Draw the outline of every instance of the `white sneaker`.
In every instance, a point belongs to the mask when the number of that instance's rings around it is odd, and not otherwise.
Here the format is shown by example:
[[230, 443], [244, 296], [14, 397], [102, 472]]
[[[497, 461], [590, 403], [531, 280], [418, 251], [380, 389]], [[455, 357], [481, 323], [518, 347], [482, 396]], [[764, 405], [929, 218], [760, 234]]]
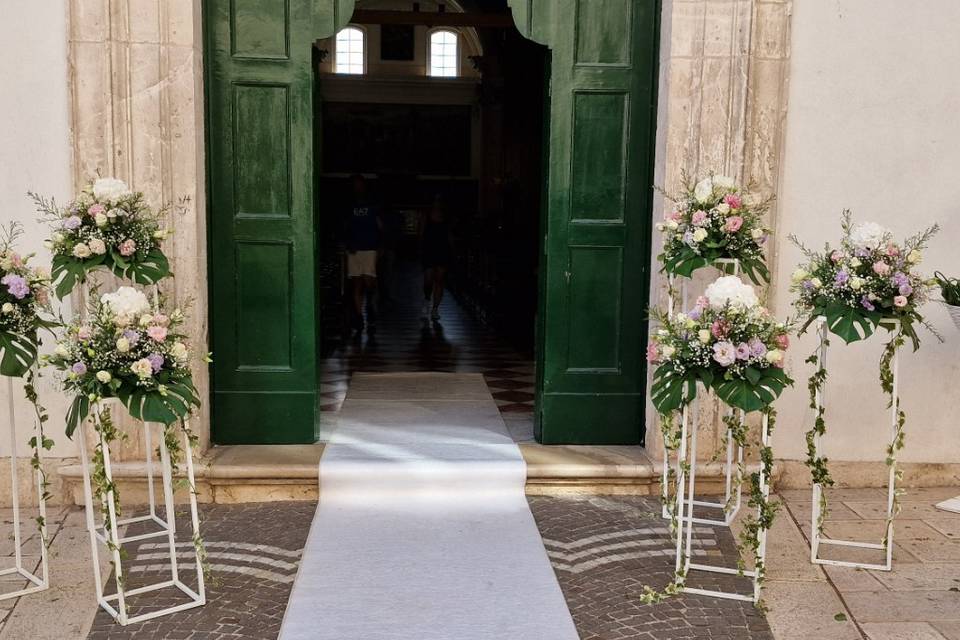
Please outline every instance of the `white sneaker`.
[[429, 315], [431, 306], [431, 302], [429, 299], [425, 299], [422, 304], [421, 311], [421, 316], [425, 318]]

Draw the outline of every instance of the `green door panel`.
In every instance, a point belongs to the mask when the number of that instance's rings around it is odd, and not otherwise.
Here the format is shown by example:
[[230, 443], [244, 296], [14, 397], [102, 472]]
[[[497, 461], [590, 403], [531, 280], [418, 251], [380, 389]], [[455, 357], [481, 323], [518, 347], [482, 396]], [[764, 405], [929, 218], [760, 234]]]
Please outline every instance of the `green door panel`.
[[312, 44], [317, 38], [332, 34], [342, 11], [352, 12], [352, 3], [308, 0], [204, 0], [208, 134], [211, 337], [214, 357], [212, 368], [213, 440], [218, 443], [308, 443], [316, 441], [318, 424], [317, 319], [315, 293], [315, 215]]
[[540, 373], [538, 380], [537, 436], [543, 443], [637, 444], [642, 442], [646, 376], [643, 345], [646, 339], [657, 67], [659, 4], [656, 0], [511, 0], [513, 13], [521, 32], [551, 47], [549, 154], [541, 336]]

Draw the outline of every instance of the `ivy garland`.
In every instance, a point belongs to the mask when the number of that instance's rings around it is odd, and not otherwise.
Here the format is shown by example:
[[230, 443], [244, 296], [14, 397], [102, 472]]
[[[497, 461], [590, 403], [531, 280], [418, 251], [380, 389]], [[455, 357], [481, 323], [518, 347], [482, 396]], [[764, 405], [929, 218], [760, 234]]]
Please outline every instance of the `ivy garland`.
[[[44, 502], [52, 497], [49, 491], [49, 481], [45, 470], [42, 466], [40, 456], [40, 450], [51, 450], [55, 442], [44, 435], [44, 424], [48, 421], [49, 417], [45, 407], [40, 403], [35, 380], [40, 377], [39, 368], [31, 367], [24, 379], [24, 395], [34, 410], [37, 429], [37, 434], [30, 438], [29, 445], [33, 452], [30, 460], [31, 468], [38, 474], [40, 497]], [[46, 537], [46, 525], [45, 518], [39, 514], [35, 520], [42, 544], [49, 548], [50, 542]]]

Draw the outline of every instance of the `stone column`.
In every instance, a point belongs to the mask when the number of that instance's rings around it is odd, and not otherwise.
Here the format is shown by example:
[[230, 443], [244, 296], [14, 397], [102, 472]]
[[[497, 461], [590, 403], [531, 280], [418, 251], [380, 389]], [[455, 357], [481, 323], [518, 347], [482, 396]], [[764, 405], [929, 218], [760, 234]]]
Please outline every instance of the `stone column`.
[[[194, 349], [193, 371], [201, 399], [209, 398], [208, 369], [202, 358], [208, 350], [206, 252], [206, 212], [202, 62], [201, 0], [69, 0], [69, 56], [75, 187], [79, 188], [98, 173], [124, 179], [136, 190], [143, 191], [151, 205], [168, 207], [167, 218], [175, 233], [164, 246], [176, 278], [163, 283], [162, 292], [170, 300], [189, 307], [189, 322], [185, 327]], [[209, 408], [205, 406], [192, 423], [204, 450], [209, 444]], [[132, 438], [120, 457], [141, 454], [138, 437]]]
[[[683, 171], [692, 177], [712, 171], [734, 177], [740, 184], [749, 184], [761, 198], [777, 192], [787, 95], [785, 86], [788, 71], [790, 0], [668, 0], [664, 2], [661, 53], [660, 115], [658, 184], [671, 194], [680, 192]], [[721, 443], [723, 431], [716, 402], [701, 403], [697, 419], [702, 457], [710, 458]], [[651, 292], [651, 305], [666, 304], [666, 278], [658, 272], [656, 257], [661, 245], [654, 231]], [[648, 410], [647, 449], [657, 461], [662, 453], [662, 441], [654, 411]], [[696, 278], [691, 291], [700, 291], [713, 276]], [[654, 209], [658, 217], [670, 203], [660, 201]], [[776, 231], [776, 207], [771, 210], [770, 227]], [[776, 250], [773, 233], [769, 249], [772, 265]]]

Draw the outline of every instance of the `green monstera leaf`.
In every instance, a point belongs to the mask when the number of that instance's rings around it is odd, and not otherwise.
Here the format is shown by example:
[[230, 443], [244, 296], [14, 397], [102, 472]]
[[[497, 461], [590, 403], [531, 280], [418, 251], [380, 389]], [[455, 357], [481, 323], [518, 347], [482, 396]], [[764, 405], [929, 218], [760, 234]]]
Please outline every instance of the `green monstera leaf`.
[[179, 381], [168, 383], [163, 394], [154, 389], [149, 391], [140, 389], [132, 391], [119, 390], [117, 395], [133, 417], [144, 422], [152, 422], [169, 425], [189, 415], [191, 408], [200, 405], [200, 399], [190, 377]]
[[0, 332], [0, 374], [12, 377], [23, 377], [37, 359], [38, 346], [36, 337], [26, 336], [12, 333]]
[[674, 274], [685, 277], [691, 277], [692, 273], [698, 269], [710, 265], [710, 259], [696, 253], [689, 248], [684, 248], [675, 255], [668, 258], [661, 256], [665, 271]]
[[62, 299], [71, 293], [77, 285], [85, 280], [87, 272], [103, 264], [105, 256], [96, 256], [83, 260], [63, 255], [57, 255], [52, 258], [51, 279], [55, 286], [54, 291], [58, 299]]
[[72, 438], [73, 434], [79, 425], [89, 414], [91, 404], [88, 396], [82, 394], [75, 397], [68, 411], [66, 418], [66, 434], [68, 438]]
[[864, 309], [859, 309], [843, 304], [831, 303], [822, 308], [822, 314], [826, 319], [829, 330], [849, 344], [850, 343], [870, 337], [883, 317], [881, 313]]
[[749, 412], [761, 410], [774, 402], [786, 386], [792, 385], [793, 381], [786, 375], [782, 369], [771, 367], [764, 369], [758, 369], [751, 367], [745, 371], [746, 379], [725, 379], [715, 382], [713, 388], [720, 399], [730, 406]]
[[110, 255], [112, 263], [111, 270], [119, 277], [131, 280], [139, 284], [148, 285], [154, 284], [170, 275], [169, 263], [167, 258], [158, 247], [154, 247], [143, 259], [135, 262], [129, 261], [115, 251], [111, 251]]

